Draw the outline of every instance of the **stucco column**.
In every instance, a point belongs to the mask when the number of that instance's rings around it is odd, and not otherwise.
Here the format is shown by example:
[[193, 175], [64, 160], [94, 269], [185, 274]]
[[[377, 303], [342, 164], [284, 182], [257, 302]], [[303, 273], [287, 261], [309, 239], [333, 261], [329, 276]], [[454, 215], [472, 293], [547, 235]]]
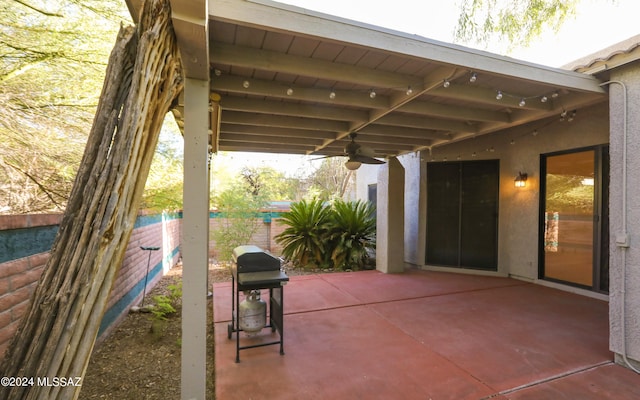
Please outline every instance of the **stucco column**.
[[616, 361], [624, 365], [640, 370], [640, 227], [636, 222], [640, 219], [640, 185], [636, 178], [640, 172], [640, 160], [637, 156], [640, 145], [640, 137], [636, 134], [640, 129], [640, 115], [635, 111], [640, 100], [640, 72], [635, 68], [621, 68], [611, 74], [610, 91], [610, 158], [611, 162], [610, 187], [610, 333], [610, 346], [612, 351], [616, 353]]
[[181, 399], [206, 399], [206, 368], [207, 350], [206, 346], [207, 296], [209, 216], [209, 174], [208, 161], [209, 97], [209, 81], [186, 78], [184, 93], [184, 148], [183, 233], [181, 253], [183, 260], [182, 332], [181, 379]]
[[404, 271], [404, 199], [405, 169], [397, 158], [391, 158], [386, 164], [381, 166], [378, 174], [377, 195], [377, 229], [376, 262], [377, 270], [386, 273], [398, 273]]

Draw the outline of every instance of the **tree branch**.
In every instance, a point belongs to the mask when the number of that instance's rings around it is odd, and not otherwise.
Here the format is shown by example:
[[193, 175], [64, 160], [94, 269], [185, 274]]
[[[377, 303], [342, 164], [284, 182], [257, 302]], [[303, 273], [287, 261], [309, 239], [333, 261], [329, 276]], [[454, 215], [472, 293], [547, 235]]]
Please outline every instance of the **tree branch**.
[[59, 203], [54, 199], [53, 194], [54, 194], [62, 198], [65, 198], [62, 195], [49, 190], [42, 184], [32, 175], [26, 171], [23, 170], [19, 167], [4, 160], [3, 161], [5, 164], [26, 176], [30, 180], [45, 194], [56, 207], [64, 208], [64, 204]]
[[21, 0], [14, 0], [15, 2], [24, 6], [30, 9], [46, 16], [55, 17], [65, 17], [61, 14], [53, 13], [40, 9]]

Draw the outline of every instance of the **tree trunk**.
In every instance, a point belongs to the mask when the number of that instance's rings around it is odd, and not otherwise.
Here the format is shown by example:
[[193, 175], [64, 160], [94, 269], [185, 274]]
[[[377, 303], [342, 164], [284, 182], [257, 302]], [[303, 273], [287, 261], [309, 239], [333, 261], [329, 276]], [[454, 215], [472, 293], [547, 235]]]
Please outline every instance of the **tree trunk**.
[[0, 368], [0, 376], [34, 378], [24, 387], [0, 387], [0, 399], [76, 399], [81, 389], [71, 386], [43, 386], [43, 378], [83, 378], [91, 354], [114, 279], [121, 264], [134, 223], [163, 120], [182, 89], [183, 82], [181, 65], [175, 37], [171, 24], [169, 0], [146, 0], [138, 27], [122, 28], [109, 60], [103, 89], [93, 125], [64, 216], [52, 248], [50, 257], [32, 297], [30, 305], [7, 352]]

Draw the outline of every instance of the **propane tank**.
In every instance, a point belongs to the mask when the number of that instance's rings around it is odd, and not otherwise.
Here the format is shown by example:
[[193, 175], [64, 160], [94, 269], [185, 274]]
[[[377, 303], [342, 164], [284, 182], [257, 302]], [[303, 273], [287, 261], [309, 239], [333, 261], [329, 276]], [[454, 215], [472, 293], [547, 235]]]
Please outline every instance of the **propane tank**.
[[245, 292], [245, 298], [239, 305], [239, 325], [240, 329], [251, 335], [258, 333], [266, 326], [266, 303], [260, 298], [260, 290], [251, 290], [249, 293]]

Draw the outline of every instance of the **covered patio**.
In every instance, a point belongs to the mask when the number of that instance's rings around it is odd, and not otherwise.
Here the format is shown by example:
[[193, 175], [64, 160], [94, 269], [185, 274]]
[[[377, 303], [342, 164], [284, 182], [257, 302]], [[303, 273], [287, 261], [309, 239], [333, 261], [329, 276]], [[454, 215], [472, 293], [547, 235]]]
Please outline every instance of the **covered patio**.
[[[235, 363], [235, 340], [228, 340], [226, 327], [231, 315], [231, 283], [214, 285], [214, 312], [216, 339], [216, 398], [225, 399], [457, 399], [636, 399], [640, 397], [640, 376], [613, 363], [613, 355], [608, 349], [608, 306], [606, 302], [512, 279], [416, 270], [409, 270], [402, 274], [385, 274], [375, 271], [295, 276], [285, 288], [285, 356], [280, 356], [277, 347], [270, 346], [240, 351], [241, 363]], [[241, 337], [241, 341], [271, 339], [266, 328], [255, 340]]]
[[[209, 156], [219, 151], [251, 151], [328, 156], [343, 155], [352, 133], [358, 133], [357, 141], [386, 162], [376, 173], [377, 222], [377, 269], [384, 272], [402, 272], [406, 265], [425, 265], [426, 189], [424, 174], [427, 162], [481, 159], [499, 161], [500, 213], [498, 256], [487, 277], [415, 272], [388, 276], [375, 272], [294, 279], [288, 288], [285, 323], [287, 356], [279, 358], [269, 347], [251, 353], [254, 360], [235, 365], [226, 344], [226, 329], [217, 329], [217, 380], [220, 399], [268, 396], [272, 398], [372, 398], [481, 398], [485, 397], [532, 398], [605, 398], [604, 388], [613, 388], [616, 399], [638, 397], [638, 377], [613, 365], [608, 342], [619, 357], [635, 359], [640, 344], [629, 321], [638, 319], [634, 304], [640, 279], [626, 270], [626, 251], [638, 258], [627, 231], [626, 166], [627, 113], [626, 88], [621, 81], [624, 97], [613, 91], [611, 104], [606, 82], [593, 75], [613, 65], [588, 65], [581, 73], [542, 66], [264, 0], [171, 0], [173, 24], [181, 51], [185, 75], [184, 95], [173, 112], [184, 134], [183, 302], [182, 399], [205, 399], [206, 333], [209, 191]], [[611, 304], [525, 283], [540, 281], [538, 251], [540, 154], [609, 143], [611, 147], [611, 234], [611, 290]], [[224, 327], [230, 291], [216, 289], [216, 318]], [[528, 188], [517, 192], [513, 186], [514, 174], [529, 172]], [[568, 129], [557, 122], [577, 115], [589, 116]], [[546, 136], [532, 144], [538, 128], [550, 126]], [[135, 20], [141, 0], [127, 0]], [[586, 392], [575, 395], [563, 386], [567, 384]], [[552, 395], [536, 392], [558, 390]], [[620, 66], [632, 59], [624, 56]]]

